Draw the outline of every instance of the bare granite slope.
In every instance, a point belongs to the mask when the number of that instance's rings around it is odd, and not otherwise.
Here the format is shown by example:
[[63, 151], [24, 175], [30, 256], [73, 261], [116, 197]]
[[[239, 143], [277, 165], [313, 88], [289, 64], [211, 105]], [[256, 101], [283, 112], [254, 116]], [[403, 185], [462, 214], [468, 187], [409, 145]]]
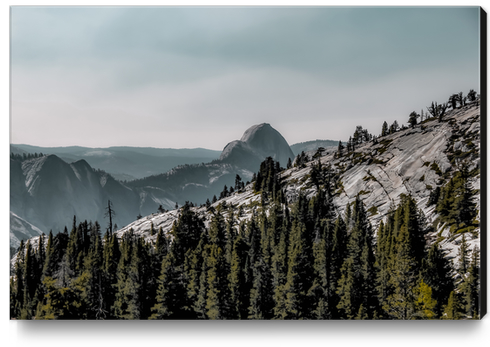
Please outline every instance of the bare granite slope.
[[[311, 181], [311, 168], [320, 160], [323, 165], [330, 165], [340, 176], [340, 184], [333, 198], [338, 213], [342, 216], [348, 203], [353, 202], [358, 193], [365, 204], [372, 225], [376, 228], [391, 209], [399, 203], [401, 194], [410, 194], [417, 202], [418, 207], [424, 214], [428, 223], [432, 223], [437, 217], [434, 206], [427, 206], [427, 202], [432, 189], [443, 184], [457, 169], [462, 157], [469, 161], [471, 170], [480, 167], [480, 106], [475, 103], [450, 111], [440, 123], [437, 119], [427, 120], [413, 128], [399, 131], [393, 134], [378, 138], [377, 141], [364, 144], [352, 153], [337, 158], [336, 149], [332, 148], [327, 149], [320, 158], [310, 161], [304, 167], [298, 166], [281, 172], [282, 185], [288, 202], [294, 202], [301, 192], [309, 197], [317, 193]], [[130, 230], [150, 241], [156, 241], [156, 234], [150, 235], [152, 226], [156, 231], [160, 228], [167, 233], [171, 231], [173, 223], [178, 219], [180, 210], [176, 209], [165, 213], [155, 213], [141, 218], [116, 231], [119, 237]], [[235, 216], [240, 220], [248, 220], [254, 210], [260, 203], [260, 194], [254, 192], [253, 185], [249, 184], [244, 188], [213, 204], [215, 208], [221, 204], [235, 207]], [[444, 248], [448, 250], [450, 258], [455, 258], [461, 235], [450, 235], [448, 228], [442, 226], [431, 235], [430, 240], [437, 239]], [[192, 208], [208, 225], [213, 214], [210, 208], [196, 206]], [[480, 208], [480, 173], [471, 179], [473, 188], [478, 190], [475, 200], [479, 212]], [[469, 242], [471, 248], [480, 245], [480, 237], [475, 235]], [[36, 236], [30, 243], [38, 244]], [[479, 235], [479, 228], [472, 234]]]
[[[369, 142], [347, 156], [336, 158], [335, 149], [328, 149], [320, 159], [323, 165], [330, 165], [341, 172], [340, 179], [342, 183], [333, 200], [338, 212], [342, 214], [348, 204], [359, 194], [370, 214], [370, 220], [375, 228], [386, 216], [390, 209], [399, 203], [401, 194], [411, 194], [417, 202], [419, 208], [425, 215], [429, 224], [437, 217], [433, 206], [426, 207], [431, 190], [443, 182], [442, 178], [457, 170], [459, 156], [471, 159], [470, 169], [479, 167], [480, 139], [480, 108], [476, 103], [449, 112], [441, 123], [436, 119], [428, 120], [414, 127], [378, 139], [377, 143]], [[283, 185], [288, 201], [294, 201], [301, 191], [310, 197], [316, 193], [316, 188], [311, 183], [310, 176], [311, 166], [317, 163], [316, 159], [306, 164], [305, 168], [295, 167], [281, 173]], [[119, 236], [130, 229], [150, 239], [157, 237], [149, 234], [151, 223], [156, 230], [161, 227], [166, 232], [170, 231], [173, 223], [178, 217], [178, 209], [166, 213], [147, 216], [128, 225], [118, 231]], [[215, 203], [214, 207], [223, 203], [237, 207], [242, 206], [239, 219], [244, 220], [249, 218], [254, 207], [260, 200], [260, 195], [253, 193], [252, 185], [248, 185], [245, 189]], [[461, 237], [449, 237], [448, 230], [440, 229], [435, 232], [445, 237], [441, 243], [449, 252], [449, 257], [454, 257]], [[213, 214], [204, 207], [193, 208], [208, 224]], [[472, 183], [474, 189], [480, 189], [479, 174]], [[476, 237], [469, 241], [472, 248], [480, 243], [480, 238]], [[479, 192], [475, 201], [480, 210]]]

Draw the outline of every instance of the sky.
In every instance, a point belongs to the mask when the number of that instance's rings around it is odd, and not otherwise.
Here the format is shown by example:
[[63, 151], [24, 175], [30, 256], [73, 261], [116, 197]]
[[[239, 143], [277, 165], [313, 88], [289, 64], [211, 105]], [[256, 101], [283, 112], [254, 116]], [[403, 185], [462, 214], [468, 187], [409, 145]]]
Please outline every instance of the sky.
[[318, 139], [347, 140], [359, 124], [377, 136], [383, 122], [406, 124], [411, 111], [426, 110], [432, 101], [445, 102], [452, 93], [480, 90], [479, 47], [479, 7], [124, 7], [11, 7], [10, 18], [10, 69], [11, 73], [10, 142], [43, 146], [84, 146], [91, 147], [128, 146], [171, 148], [206, 148], [220, 150], [229, 142], [240, 138], [245, 130], [254, 124], [269, 123], [285, 137], [289, 144]]

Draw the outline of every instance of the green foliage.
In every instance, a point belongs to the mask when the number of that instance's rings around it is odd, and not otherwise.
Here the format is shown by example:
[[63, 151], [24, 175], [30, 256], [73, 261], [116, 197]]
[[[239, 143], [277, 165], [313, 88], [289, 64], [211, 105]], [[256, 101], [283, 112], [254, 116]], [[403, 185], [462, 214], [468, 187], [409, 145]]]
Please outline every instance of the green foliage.
[[[247, 221], [237, 222], [238, 208], [221, 204], [211, 211], [209, 224], [205, 225], [188, 202], [179, 210], [179, 216], [168, 235], [160, 228], [152, 227], [153, 238], [148, 242], [131, 230], [123, 235], [108, 232], [101, 238], [99, 223], [73, 222], [72, 232], [65, 231], [56, 235], [42, 236], [38, 242], [21, 243], [10, 282], [10, 316], [19, 319], [357, 319], [435, 319], [445, 317], [479, 317], [479, 259], [477, 250], [471, 253], [465, 245], [469, 226], [456, 230], [462, 234], [461, 252], [456, 286], [451, 275], [454, 270], [437, 244], [427, 249], [423, 216], [410, 196], [400, 196], [400, 205], [392, 208], [379, 226], [376, 238], [367, 217], [378, 213], [375, 206], [366, 211], [359, 195], [339, 216], [333, 205], [331, 192], [334, 188], [335, 176], [331, 167], [314, 162], [311, 177], [318, 192], [311, 199], [302, 194], [289, 206], [280, 198], [282, 191], [278, 190], [275, 199], [259, 202]], [[464, 205], [445, 185], [435, 203], [451, 211], [457, 207], [464, 210]], [[464, 191], [460, 176], [455, 175], [450, 190]], [[455, 214], [450, 218], [463, 220], [462, 215]], [[267, 176], [263, 175], [258, 182], [267, 182]]]
[[433, 310], [438, 317], [442, 314], [443, 306], [447, 301], [450, 293], [454, 290], [454, 285], [451, 272], [452, 272], [450, 261], [446, 257], [446, 252], [442, 250], [438, 244], [434, 243], [429, 250], [428, 254], [422, 261], [421, 276], [425, 283], [431, 287], [432, 291], [432, 296], [436, 301], [437, 303]]
[[43, 320], [62, 319], [80, 319], [80, 311], [81, 305], [80, 294], [76, 289], [68, 287], [59, 287], [56, 280], [50, 277], [46, 277], [43, 282], [46, 289], [45, 302], [39, 309], [37, 319]]
[[370, 213], [370, 216], [374, 216], [374, 215], [378, 214], [378, 208], [375, 206], [373, 206], [371, 207], [366, 211]]
[[382, 126], [381, 136], [385, 136], [388, 135], [389, 131], [388, 129], [388, 125], [386, 121], [384, 121], [382, 125]]
[[354, 319], [359, 313], [361, 304], [363, 307], [363, 314], [371, 318], [377, 306], [377, 301], [374, 292], [374, 286], [375, 272], [374, 267], [375, 261], [373, 247], [374, 245], [372, 231], [365, 212], [363, 204], [358, 195], [354, 204], [352, 213], [347, 224], [353, 224], [348, 241], [347, 250], [348, 254], [342, 265], [341, 270], [342, 276], [338, 283], [337, 293], [340, 299], [337, 306], [342, 316], [348, 319]]
[[458, 320], [462, 318], [463, 318], [462, 310], [463, 312], [463, 310], [461, 302], [458, 294], [453, 291], [450, 294], [447, 305], [445, 306], [443, 315], [442, 319], [449, 320]]
[[442, 172], [439, 167], [437, 163], [433, 162], [434, 163], [430, 164], [430, 169], [434, 171], [437, 175], [442, 176]]
[[464, 309], [465, 314], [472, 319], [479, 319], [480, 317], [479, 303], [480, 303], [479, 297], [480, 289], [480, 276], [479, 253], [479, 249], [476, 247], [472, 253], [471, 262], [466, 275], [463, 280], [460, 286], [461, 290], [461, 293], [463, 297]]
[[[441, 188], [437, 199], [436, 210], [439, 215], [438, 223], [447, 223], [452, 233], [455, 234], [462, 229], [468, 228], [467, 231], [470, 231], [479, 225], [475, 219], [477, 215], [476, 205], [474, 201], [475, 192], [471, 189], [470, 180], [470, 176], [467, 168], [464, 164], [461, 169], [455, 173], [446, 185]], [[432, 203], [436, 198], [436, 192], [433, 197], [432, 194], [429, 200]]]
[[435, 319], [436, 315], [434, 311], [438, 302], [432, 298], [432, 288], [426, 284], [423, 280], [420, 280], [419, 285], [414, 289], [415, 297], [415, 311], [414, 318], [428, 320]]
[[267, 197], [270, 197], [274, 200], [279, 199], [277, 200], [282, 201], [281, 190], [279, 176], [278, 174], [283, 170], [280, 167], [279, 162], [275, 162], [271, 157], [268, 157], [261, 163], [259, 171], [256, 176], [256, 179], [254, 185], [254, 192], [260, 192], [265, 193]]
[[393, 139], [384, 139], [379, 142], [380, 146], [381, 145], [377, 150], [378, 154], [382, 154], [386, 152], [389, 146], [393, 141]]
[[413, 129], [417, 123], [417, 118], [421, 118], [419, 117], [421, 116], [414, 111], [409, 115], [409, 119], [408, 122]]
[[380, 225], [376, 255], [377, 279], [377, 291], [382, 309], [382, 315], [388, 318], [401, 319], [414, 319], [418, 316], [417, 299], [418, 294], [416, 290], [418, 277], [425, 254], [425, 236], [426, 230], [420, 213], [416, 207], [415, 201], [409, 196], [402, 195], [400, 204], [395, 210], [391, 211], [385, 224]]

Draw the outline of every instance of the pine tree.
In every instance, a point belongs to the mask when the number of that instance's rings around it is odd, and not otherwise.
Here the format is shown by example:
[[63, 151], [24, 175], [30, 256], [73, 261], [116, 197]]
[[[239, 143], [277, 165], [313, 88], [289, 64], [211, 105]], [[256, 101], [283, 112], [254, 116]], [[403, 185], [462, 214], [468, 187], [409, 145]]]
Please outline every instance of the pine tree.
[[314, 265], [313, 264], [314, 272], [314, 278], [312, 286], [309, 290], [308, 295], [312, 297], [313, 304], [314, 306], [313, 317], [317, 319], [326, 319], [330, 318], [329, 301], [329, 272], [328, 259], [331, 252], [327, 247], [327, 240], [323, 235], [321, 238], [316, 240], [313, 245]]
[[381, 136], [385, 136], [388, 135], [389, 131], [388, 129], [388, 125], [386, 121], [384, 121], [382, 127]]
[[340, 140], [339, 140], [337, 152], [337, 158], [341, 158], [343, 155], [343, 151], [345, 147], [344, 146]]
[[274, 297], [273, 295], [274, 303], [274, 317], [278, 318], [286, 316], [285, 309], [286, 311], [284, 291], [287, 278], [287, 266], [288, 262], [287, 255], [287, 241], [288, 237], [287, 233], [282, 233], [280, 241], [276, 248], [275, 253], [273, 257], [273, 272], [273, 277]]
[[181, 308], [181, 297], [184, 292], [176, 290], [178, 286], [178, 272], [176, 271], [174, 254], [171, 252], [163, 260], [161, 268], [161, 274], [158, 281], [159, 285], [157, 293], [156, 302], [152, 309], [153, 314], [148, 319], [160, 319], [181, 318], [179, 315]]
[[437, 305], [437, 301], [432, 297], [432, 288], [428, 285], [421, 279], [418, 285], [414, 290], [415, 300], [415, 309], [414, 318], [428, 320], [435, 319], [436, 317], [435, 309]]
[[118, 239], [116, 234], [110, 235], [108, 231], [104, 236], [105, 242], [105, 246], [103, 251], [102, 286], [103, 294], [106, 299], [105, 308], [104, 308], [107, 312], [107, 318], [114, 318], [113, 306], [115, 295], [115, 286], [117, 282], [117, 270], [121, 255]]
[[260, 254], [253, 266], [253, 281], [250, 296], [249, 319], [268, 319], [272, 318], [272, 311], [273, 307], [272, 300], [270, 271], [268, 266]]
[[42, 273], [42, 277], [41, 281], [47, 276], [52, 276], [54, 269], [53, 253], [54, 249], [53, 242], [53, 235], [51, 230], [48, 237], [48, 240], [45, 252], [45, 260], [43, 266]]
[[[204, 223], [194, 211], [190, 207], [189, 203], [186, 202], [182, 208], [179, 218], [174, 224], [170, 233], [173, 237], [173, 241], [169, 250], [174, 253], [175, 260], [175, 264], [181, 267], [184, 262], [185, 255], [188, 250], [191, 250], [196, 248], [199, 242], [201, 234], [204, 230]], [[221, 222], [222, 217], [219, 222], [225, 224]]]
[[377, 305], [374, 290], [374, 268], [373, 237], [370, 223], [367, 218], [364, 206], [358, 196], [355, 201], [352, 216], [355, 223], [350, 235], [348, 243], [348, 254], [342, 266], [341, 270], [342, 276], [339, 281], [338, 286], [337, 293], [340, 299], [337, 307], [340, 311], [341, 316], [348, 319], [354, 319], [358, 314], [362, 303], [365, 313], [371, 318]]
[[425, 283], [432, 288], [432, 296], [437, 301], [437, 305], [435, 306], [434, 311], [437, 316], [442, 316], [443, 306], [448, 300], [450, 294], [454, 289], [454, 285], [451, 274], [452, 270], [449, 260], [445, 258], [446, 252], [441, 250], [438, 244], [434, 243], [429, 250], [426, 258], [422, 260], [421, 275]]
[[463, 296], [464, 304], [464, 310], [465, 314], [473, 319], [479, 319], [480, 315], [479, 313], [479, 309], [480, 281], [480, 275], [479, 254], [479, 250], [476, 246], [472, 253], [470, 266], [469, 267], [467, 276], [464, 279], [464, 281], [461, 286], [461, 291]]
[[308, 290], [311, 286], [313, 278], [313, 273], [311, 253], [312, 244], [308, 239], [306, 223], [308, 217], [307, 202], [306, 197], [300, 195], [293, 209], [292, 224], [289, 241], [288, 258], [288, 266], [287, 279], [284, 286], [285, 304], [285, 313], [279, 318], [288, 319], [298, 319], [303, 318], [311, 313], [311, 307], [307, 296]]
[[457, 107], [458, 96], [457, 94], [453, 94], [449, 97], [448, 104], [454, 109], [458, 108]]
[[476, 100], [476, 91], [475, 91], [472, 89], [468, 92], [467, 97], [468, 101], [472, 102]]
[[461, 240], [460, 246], [458, 252], [458, 267], [457, 269], [459, 273], [463, 280], [464, 280], [465, 277], [469, 267], [469, 255], [470, 251], [469, 246], [466, 240], [465, 234], [463, 234]]
[[21, 317], [21, 319], [29, 319], [32, 317], [34, 308], [32, 301], [34, 297], [36, 288], [36, 281], [35, 283], [36, 276], [37, 266], [34, 252], [30, 243], [29, 239], [26, 244], [26, 247], [24, 259], [23, 284], [24, 290], [23, 305], [22, 309], [24, 310], [24, 317]]
[[388, 217], [385, 229], [379, 240], [383, 245], [379, 244], [379, 249], [384, 251], [388, 258], [388, 265], [387, 270], [389, 274], [389, 278], [388, 285], [386, 286], [388, 294], [383, 301], [382, 307], [386, 314], [391, 317], [397, 319], [412, 319], [416, 313], [415, 298], [414, 290], [417, 284], [418, 277], [425, 254], [425, 229], [423, 223], [423, 219], [416, 207], [415, 202], [411, 196], [402, 195], [399, 206], [394, 210], [393, 217]]
[[461, 302], [459, 297], [458, 294], [453, 291], [452, 290], [448, 299], [448, 302], [444, 309], [444, 313], [443, 314], [442, 319], [449, 320], [458, 320], [462, 318], [463, 317], [462, 310], [463, 310]]
[[209, 254], [210, 246], [206, 245], [203, 249], [202, 256], [203, 260], [199, 277], [199, 289], [196, 296], [193, 306], [194, 311], [199, 319], [207, 319], [207, 312], [206, 308], [208, 287], [207, 276], [209, 268], [210, 268], [209, 263]]
[[473, 201], [474, 194], [470, 185], [468, 167], [466, 163], [464, 163], [459, 171], [460, 175], [462, 181], [456, 194], [453, 205], [453, 210], [457, 211], [456, 214], [456, 220], [458, 224], [459, 229], [473, 225], [472, 224], [473, 220], [477, 215], [476, 205]]
[[248, 317], [248, 310], [250, 299], [251, 284], [247, 282], [245, 267], [246, 256], [249, 248], [243, 238], [242, 232], [240, 233], [234, 241], [231, 259], [231, 266], [229, 278], [230, 288], [231, 310], [233, 314], [232, 318], [245, 319]]
[[109, 236], [111, 236], [113, 232], [113, 219], [116, 215], [115, 211], [114, 211], [112, 202], [109, 199], [108, 202], [107, 206], [105, 210], [105, 217], [107, 217], [109, 218], [109, 222], [108, 227]]
[[206, 310], [206, 314], [208, 318], [214, 320], [219, 319], [223, 319], [224, 317], [222, 310], [222, 299], [224, 299], [220, 296], [219, 273], [219, 266], [220, 258], [223, 257], [222, 250], [217, 244], [209, 245], [208, 264], [208, 268], [206, 276], [207, 284]]
[[409, 119], [408, 122], [413, 129], [417, 123], [417, 118], [421, 117], [414, 111], [409, 115]]
[[130, 269], [132, 259], [133, 249], [135, 246], [135, 238], [133, 230], [131, 229], [122, 236], [121, 245], [121, 254], [116, 273], [117, 281], [114, 286], [115, 289], [114, 302], [112, 309], [115, 318], [120, 319], [125, 319], [130, 315], [128, 311], [128, 306], [135, 288], [127, 284], [131, 282], [129, 278], [129, 272], [135, 269]]
[[332, 318], [338, 319], [339, 315], [337, 311], [337, 306], [340, 299], [336, 292], [338, 283], [342, 275], [341, 270], [342, 265], [347, 255], [347, 231], [346, 226], [342, 218], [338, 215], [333, 230], [331, 251], [328, 275], [329, 273], [329, 290], [330, 296], [328, 299], [328, 305]]
[[376, 269], [376, 282], [377, 286], [376, 288], [379, 300], [381, 305], [384, 304], [390, 292], [390, 276], [391, 274], [389, 265], [390, 261], [390, 244], [389, 240], [390, 236], [388, 233], [388, 228], [384, 224], [382, 220], [378, 228], [377, 237], [376, 261], [375, 265]]

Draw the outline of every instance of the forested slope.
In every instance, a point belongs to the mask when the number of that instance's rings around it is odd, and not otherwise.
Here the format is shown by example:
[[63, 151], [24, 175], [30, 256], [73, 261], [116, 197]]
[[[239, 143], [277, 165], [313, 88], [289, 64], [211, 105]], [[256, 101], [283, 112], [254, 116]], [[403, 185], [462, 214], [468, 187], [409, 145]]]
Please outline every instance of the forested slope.
[[146, 216], [114, 232], [111, 225], [104, 234], [99, 223], [74, 222], [71, 229], [57, 235], [42, 236], [21, 244], [19, 255], [12, 260], [11, 295], [11, 317], [46, 319], [480, 319], [479, 287], [480, 203], [480, 109], [477, 101], [454, 109], [438, 117], [429, 117], [421, 123], [377, 137], [354, 136], [343, 149], [317, 152], [312, 158], [303, 153], [285, 170], [270, 157], [262, 163], [251, 184], [245, 186], [237, 179], [233, 192], [224, 189], [219, 200], [199, 206], [188, 203], [175, 210]]

